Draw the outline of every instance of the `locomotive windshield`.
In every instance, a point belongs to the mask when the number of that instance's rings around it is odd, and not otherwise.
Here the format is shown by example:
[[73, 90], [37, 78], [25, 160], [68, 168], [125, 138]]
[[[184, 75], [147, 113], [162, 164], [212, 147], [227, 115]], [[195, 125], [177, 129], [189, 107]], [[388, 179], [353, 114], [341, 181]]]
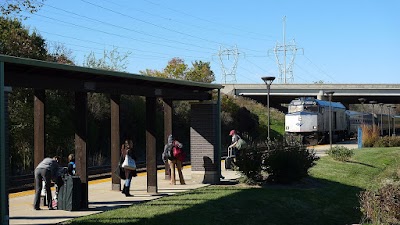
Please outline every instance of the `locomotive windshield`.
[[318, 106], [313, 104], [311, 105], [305, 104], [303, 105], [290, 105], [288, 109], [289, 113], [300, 112], [306, 111], [307, 112], [318, 112]]

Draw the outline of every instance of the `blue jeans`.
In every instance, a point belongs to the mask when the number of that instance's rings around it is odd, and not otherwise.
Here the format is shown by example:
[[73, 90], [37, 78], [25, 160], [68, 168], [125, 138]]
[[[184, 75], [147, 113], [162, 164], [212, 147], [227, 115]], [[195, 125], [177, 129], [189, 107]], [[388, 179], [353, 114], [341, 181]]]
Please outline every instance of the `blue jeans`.
[[129, 188], [131, 184], [131, 181], [133, 176], [133, 172], [132, 171], [128, 171], [130, 172], [126, 173], [127, 177], [126, 175], [125, 183], [125, 187], [128, 187]]

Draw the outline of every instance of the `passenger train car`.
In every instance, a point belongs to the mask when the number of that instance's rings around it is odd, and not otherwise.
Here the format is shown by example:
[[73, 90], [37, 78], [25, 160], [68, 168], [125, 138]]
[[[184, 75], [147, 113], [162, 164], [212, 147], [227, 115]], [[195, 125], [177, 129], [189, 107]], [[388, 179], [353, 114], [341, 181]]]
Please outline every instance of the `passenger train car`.
[[332, 141], [335, 142], [356, 137], [358, 128], [362, 124], [369, 126], [376, 125], [380, 130], [382, 126], [382, 131], [379, 131], [384, 135], [391, 135], [400, 129], [400, 118], [381, 114], [377, 114], [365, 113], [347, 110], [344, 105], [338, 102], [332, 102], [315, 99], [311, 97], [304, 98], [296, 99], [291, 101], [288, 107], [288, 112], [285, 116], [285, 131], [288, 136], [296, 136], [301, 138], [304, 144], [313, 145], [329, 142], [329, 119], [330, 105], [332, 112]]

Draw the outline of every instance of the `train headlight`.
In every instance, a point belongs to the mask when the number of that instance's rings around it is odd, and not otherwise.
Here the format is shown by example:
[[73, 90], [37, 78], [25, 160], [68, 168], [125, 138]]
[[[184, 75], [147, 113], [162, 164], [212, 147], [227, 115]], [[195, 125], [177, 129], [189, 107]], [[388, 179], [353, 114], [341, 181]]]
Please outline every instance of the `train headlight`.
[[289, 126], [286, 126], [286, 130], [289, 130]]
[[313, 126], [313, 129], [317, 129], [317, 127], [315, 126]]

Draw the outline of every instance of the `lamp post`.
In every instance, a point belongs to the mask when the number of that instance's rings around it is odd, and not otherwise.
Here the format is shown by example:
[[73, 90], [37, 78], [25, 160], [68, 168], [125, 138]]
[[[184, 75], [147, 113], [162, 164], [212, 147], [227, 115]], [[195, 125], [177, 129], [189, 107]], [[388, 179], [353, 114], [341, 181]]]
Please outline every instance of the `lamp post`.
[[330, 150], [332, 150], [332, 106], [331, 101], [332, 103], [332, 97], [334, 93], [334, 91], [326, 91], [325, 94], [326, 95], [329, 97], [329, 136], [330, 146]]
[[380, 114], [381, 114], [380, 117], [380, 133], [382, 137], [383, 135], [383, 105], [384, 105], [383, 103], [379, 103], [380, 109], [381, 107]]
[[396, 127], [395, 123], [396, 117], [395, 119], [396, 110], [395, 112], [396, 106], [393, 105], [392, 108], [394, 112], [393, 115], [393, 136], [396, 136]]
[[375, 127], [375, 116], [374, 105], [377, 104], [377, 101], [369, 101], [370, 104], [372, 104], [372, 116], [373, 130]]
[[267, 86], [267, 101], [268, 117], [268, 135], [267, 133], [268, 143], [270, 140], [270, 110], [269, 101], [270, 91], [270, 87], [272, 83], [275, 79], [275, 77], [271, 77], [273, 76], [269, 77], [263, 77], [261, 78], [265, 83]]
[[391, 105], [387, 105], [388, 111], [388, 135], [390, 138], [391, 135], [391, 131], [390, 133], [391, 127], [391, 125], [390, 116], [391, 118], [390, 113]]
[[365, 113], [364, 106], [364, 102], [367, 100], [364, 98], [360, 98], [358, 99], [359, 101], [362, 105], [362, 117], [361, 124], [364, 124], [364, 111]]

